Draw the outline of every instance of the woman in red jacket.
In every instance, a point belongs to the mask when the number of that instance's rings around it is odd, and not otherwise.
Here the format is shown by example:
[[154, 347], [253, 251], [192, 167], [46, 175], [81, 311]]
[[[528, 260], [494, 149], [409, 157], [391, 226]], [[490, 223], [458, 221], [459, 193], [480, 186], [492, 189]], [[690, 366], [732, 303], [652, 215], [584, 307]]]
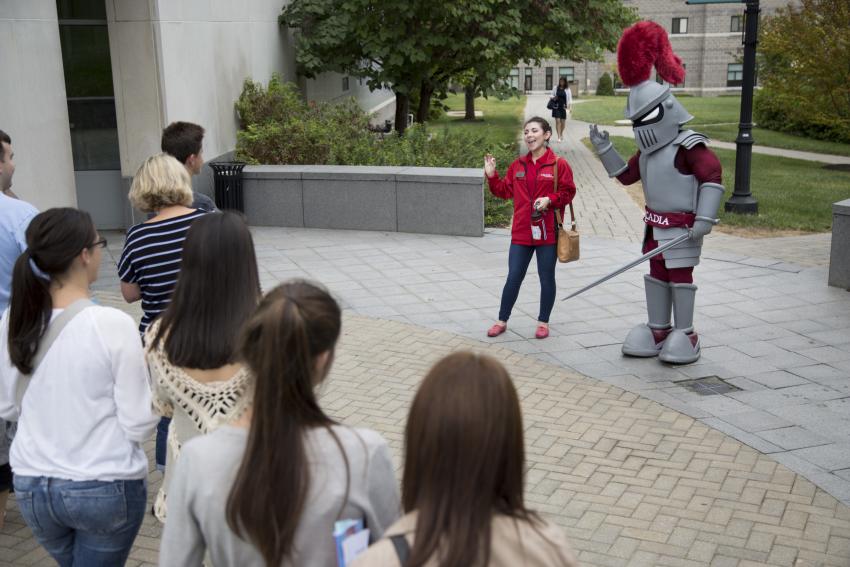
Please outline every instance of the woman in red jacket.
[[[556, 289], [555, 278], [557, 229], [554, 210], [560, 210], [563, 218], [563, 208], [572, 201], [576, 191], [571, 168], [565, 159], [557, 157], [547, 146], [552, 132], [550, 124], [544, 118], [533, 117], [524, 124], [524, 138], [530, 153], [515, 160], [508, 169], [504, 179], [499, 178], [494, 157], [489, 154], [485, 156], [484, 172], [491, 192], [498, 198], [513, 199], [514, 207], [511, 243], [509, 253], [509, 274], [502, 294], [499, 320], [488, 331], [488, 336], [495, 337], [504, 332], [532, 256], [536, 255], [541, 288], [539, 317], [535, 336], [539, 339], [547, 338], [549, 331], [548, 320], [554, 304]], [[554, 185], [555, 163], [557, 158], [557, 192]]]

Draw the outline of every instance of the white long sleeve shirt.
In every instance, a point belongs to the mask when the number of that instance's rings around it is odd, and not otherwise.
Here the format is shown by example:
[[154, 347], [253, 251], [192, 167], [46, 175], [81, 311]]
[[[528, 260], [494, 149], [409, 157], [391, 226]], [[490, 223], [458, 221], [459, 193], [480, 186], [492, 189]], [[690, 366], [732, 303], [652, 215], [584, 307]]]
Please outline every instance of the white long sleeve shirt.
[[[158, 419], [152, 412], [150, 381], [139, 336], [133, 319], [117, 309], [93, 305], [79, 313], [61, 332], [36, 370], [22, 401], [18, 428], [10, 453], [10, 463], [16, 475], [53, 477], [76, 481], [93, 480], [109, 481], [146, 478], [148, 470], [148, 460], [140, 444], [153, 433]], [[8, 350], [8, 309], [0, 321], [0, 418], [13, 421], [18, 419], [15, 395], [19, 373], [11, 363]], [[54, 320], [63, 310], [57, 309], [53, 313]]]

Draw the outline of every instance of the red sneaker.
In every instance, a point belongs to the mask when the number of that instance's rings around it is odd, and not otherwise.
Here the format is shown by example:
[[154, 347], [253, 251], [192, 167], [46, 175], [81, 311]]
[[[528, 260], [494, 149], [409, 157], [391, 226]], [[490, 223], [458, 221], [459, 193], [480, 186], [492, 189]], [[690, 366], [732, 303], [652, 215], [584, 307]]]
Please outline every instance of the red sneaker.
[[487, 331], [487, 337], [494, 337], [498, 336], [506, 331], [507, 326], [506, 324], [496, 323]]
[[546, 339], [549, 335], [549, 329], [547, 325], [539, 324], [536, 330], [535, 338], [540, 339]]

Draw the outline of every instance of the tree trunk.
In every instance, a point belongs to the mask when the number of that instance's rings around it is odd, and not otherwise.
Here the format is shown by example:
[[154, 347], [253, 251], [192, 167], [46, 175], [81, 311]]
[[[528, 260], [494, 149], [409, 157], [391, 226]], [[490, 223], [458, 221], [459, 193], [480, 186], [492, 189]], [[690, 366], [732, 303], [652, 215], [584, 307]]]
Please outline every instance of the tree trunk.
[[420, 88], [420, 92], [419, 105], [416, 114], [415, 122], [419, 123], [423, 123], [428, 121], [430, 112], [430, 105], [433, 88], [428, 85], [423, 83]]
[[465, 113], [464, 120], [471, 121], [475, 120], [475, 86], [468, 86], [464, 88], [465, 96]]
[[395, 130], [402, 136], [407, 127], [409, 108], [409, 99], [408, 95], [404, 93], [396, 92]]

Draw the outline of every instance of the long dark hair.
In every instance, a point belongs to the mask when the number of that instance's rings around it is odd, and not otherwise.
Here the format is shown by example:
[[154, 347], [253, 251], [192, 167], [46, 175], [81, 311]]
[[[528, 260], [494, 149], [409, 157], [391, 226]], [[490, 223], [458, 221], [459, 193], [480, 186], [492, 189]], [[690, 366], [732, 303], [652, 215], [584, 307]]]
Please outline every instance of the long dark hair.
[[405, 512], [418, 511], [414, 543], [406, 567], [422, 567], [438, 552], [440, 567], [484, 566], [489, 563], [491, 540], [491, 521], [495, 513], [534, 522], [539, 517], [525, 508], [523, 494], [525, 460], [522, 419], [517, 392], [506, 369], [494, 358], [466, 352], [458, 352], [445, 357], [432, 368], [421, 385], [412, 403], [405, 432], [405, 460], [402, 487], [402, 501]]
[[[314, 390], [329, 370], [341, 326], [340, 307], [326, 291], [308, 282], [293, 281], [278, 285], [263, 298], [254, 316], [247, 322], [239, 342], [239, 353], [254, 373], [256, 381], [250, 430], [243, 459], [227, 500], [226, 517], [231, 531], [256, 546], [268, 566], [277, 566], [292, 553], [295, 535], [310, 485], [309, 468], [303, 437], [307, 429], [318, 427], [330, 428], [334, 423], [320, 408]], [[330, 353], [324, 369], [317, 369], [317, 355]]]
[[226, 212], [206, 215], [194, 221], [189, 230], [183, 248], [180, 273], [169, 305], [161, 317], [160, 326], [150, 345], [155, 348], [163, 339], [166, 354], [170, 363], [176, 366], [201, 369], [214, 369], [233, 362], [238, 334], [242, 326], [255, 310], [260, 299], [260, 286], [255, 251], [251, 234], [245, 222], [238, 214]]
[[[564, 77], [560, 77], [558, 84], [559, 88], [563, 88], [565, 90], [567, 89], [569, 85], [569, 81]], [[562, 87], [562, 83], [563, 83], [563, 87]]]
[[36, 215], [30, 223], [26, 231], [27, 248], [16, 260], [13, 270], [9, 322], [8, 345], [11, 361], [18, 370], [26, 375], [32, 372], [33, 358], [52, 315], [53, 304], [50, 292], [50, 282], [64, 275], [78, 255], [96, 241], [97, 233], [90, 215], [86, 212], [71, 208], [53, 208]]

